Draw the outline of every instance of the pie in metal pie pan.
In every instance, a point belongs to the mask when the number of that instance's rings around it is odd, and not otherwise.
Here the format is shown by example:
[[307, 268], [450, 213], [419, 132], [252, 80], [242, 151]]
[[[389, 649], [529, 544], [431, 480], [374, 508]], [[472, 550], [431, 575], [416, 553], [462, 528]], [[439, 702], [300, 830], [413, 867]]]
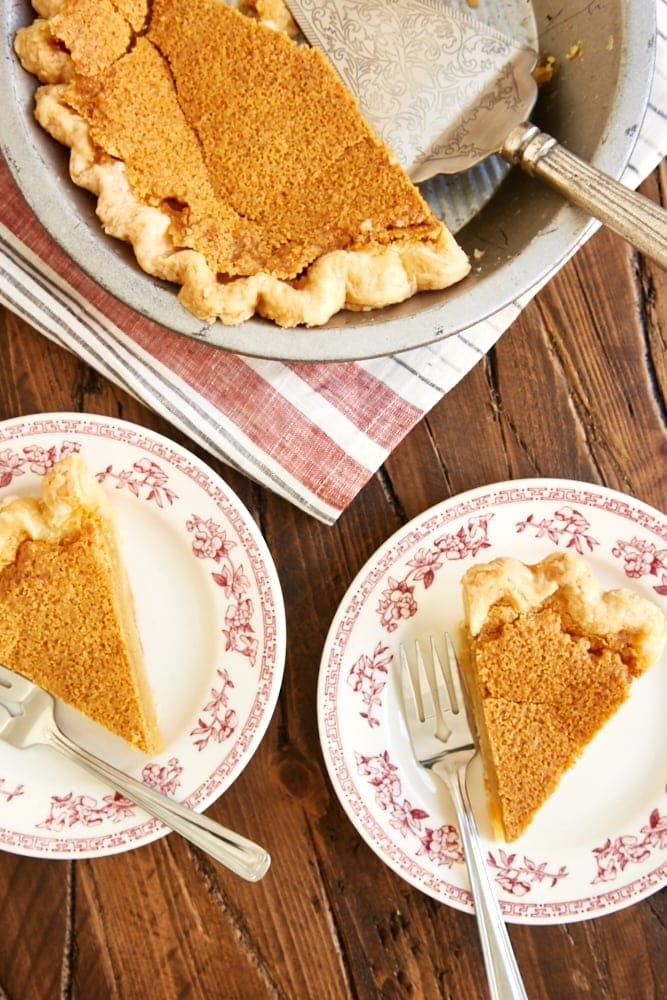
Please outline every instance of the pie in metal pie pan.
[[[437, 177], [421, 186], [424, 195], [474, 262], [470, 276], [444, 291], [422, 293], [396, 306], [365, 312], [341, 311], [322, 327], [283, 329], [257, 317], [237, 326], [203, 323], [178, 304], [176, 288], [140, 271], [131, 247], [105, 235], [95, 213], [95, 198], [68, 181], [68, 152], [43, 131], [33, 118], [34, 78], [23, 70], [11, 47], [15, 30], [31, 21], [34, 14], [28, 2], [2, 6], [4, 50], [0, 66], [0, 86], [6, 118], [0, 141], [3, 153], [25, 198], [48, 232], [80, 267], [109, 293], [148, 318], [174, 331], [218, 347], [253, 356], [285, 360], [330, 361], [371, 357], [403, 351], [446, 338], [487, 318], [545, 280], [582, 240], [594, 220], [542, 184], [494, 157], [462, 175]], [[628, 162], [646, 110], [652, 74], [655, 39], [655, 0], [616, 0], [583, 8], [572, 0], [555, 5], [549, 0], [480, 0], [474, 15], [554, 57], [558, 69], [543, 87], [532, 120], [577, 155], [612, 177], [619, 177]], [[467, 0], [452, 0], [451, 5], [468, 10]]]

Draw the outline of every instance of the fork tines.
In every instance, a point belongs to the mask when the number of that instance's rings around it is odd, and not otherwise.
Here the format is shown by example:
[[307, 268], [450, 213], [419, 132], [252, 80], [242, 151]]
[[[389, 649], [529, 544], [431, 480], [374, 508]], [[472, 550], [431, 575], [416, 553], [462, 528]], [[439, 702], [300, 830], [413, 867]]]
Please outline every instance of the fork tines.
[[430, 723], [437, 738], [446, 742], [453, 731], [446, 718], [453, 722], [452, 715], [461, 717], [456, 721], [461, 725], [467, 721], [466, 707], [456, 654], [450, 637], [446, 632], [440, 650], [433, 635], [429, 639], [427, 656], [423, 651], [420, 641], [415, 641], [413, 661], [402, 644], [400, 648], [400, 658], [404, 704], [407, 717], [422, 723]]

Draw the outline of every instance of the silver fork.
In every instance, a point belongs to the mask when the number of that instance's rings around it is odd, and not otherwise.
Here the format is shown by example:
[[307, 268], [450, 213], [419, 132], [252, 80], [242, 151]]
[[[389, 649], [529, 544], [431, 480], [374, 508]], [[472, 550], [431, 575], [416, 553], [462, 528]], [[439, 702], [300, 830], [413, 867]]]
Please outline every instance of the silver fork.
[[219, 862], [248, 881], [255, 882], [262, 878], [270, 864], [270, 857], [264, 849], [206, 817], [176, 802], [120, 771], [70, 740], [59, 727], [54, 716], [54, 698], [22, 675], [0, 665], [0, 739], [19, 749], [39, 744], [51, 747], [95, 776], [101, 778], [151, 815], [206, 852]]
[[478, 830], [467, 791], [466, 776], [468, 765], [477, 752], [468, 718], [457, 659], [451, 639], [445, 635], [446, 663], [450, 684], [437, 651], [434, 639], [430, 639], [430, 662], [426, 662], [419, 642], [415, 642], [415, 654], [412, 669], [404, 646], [400, 647], [401, 680], [406, 723], [415, 757], [420, 765], [432, 771], [446, 784], [455, 808], [479, 930], [490, 994], [496, 1000], [525, 1000], [526, 994], [507, 931], [491, 881], [480, 844]]

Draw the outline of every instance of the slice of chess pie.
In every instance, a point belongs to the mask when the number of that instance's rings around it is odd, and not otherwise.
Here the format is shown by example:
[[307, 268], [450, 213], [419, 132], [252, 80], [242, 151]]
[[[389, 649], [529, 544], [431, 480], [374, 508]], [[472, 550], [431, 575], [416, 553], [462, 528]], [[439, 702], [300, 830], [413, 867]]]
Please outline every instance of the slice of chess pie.
[[139, 265], [149, 273], [180, 285], [179, 301], [200, 319], [237, 325], [257, 313], [285, 327], [321, 325], [341, 309], [372, 309], [405, 300], [421, 290], [442, 289], [466, 276], [470, 268], [467, 257], [403, 171], [393, 154], [367, 126], [355, 101], [320, 51], [294, 41], [276, 26], [276, 4], [257, 3], [252, 18], [217, 0], [34, 0], [43, 16], [17, 33], [14, 46], [24, 66], [45, 84], [36, 91], [36, 120], [71, 151], [70, 170], [73, 181], [98, 196], [97, 212], [107, 233], [132, 243]]
[[468, 651], [464, 671], [478, 734], [495, 835], [511, 841], [520, 836], [590, 741], [627, 699], [632, 682], [657, 660], [665, 643], [667, 628], [664, 616], [655, 604], [627, 588], [602, 592], [583, 556], [558, 552], [531, 566], [505, 557], [469, 568], [462, 581]]
[[43, 479], [41, 496], [7, 498], [0, 501], [0, 662], [20, 673], [142, 751], [153, 754], [162, 747], [145, 667], [132, 594], [122, 559], [113, 513], [105, 493], [77, 454], [58, 461]]

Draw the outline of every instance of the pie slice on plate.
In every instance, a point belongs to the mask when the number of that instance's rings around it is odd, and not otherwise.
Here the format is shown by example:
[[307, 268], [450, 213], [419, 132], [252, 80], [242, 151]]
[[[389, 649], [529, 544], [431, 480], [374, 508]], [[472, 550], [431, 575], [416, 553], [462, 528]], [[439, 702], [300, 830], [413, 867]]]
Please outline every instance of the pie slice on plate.
[[0, 499], [0, 662], [23, 675], [144, 752], [154, 754], [162, 747], [144, 663], [133, 599], [121, 555], [112, 509], [104, 492], [79, 455], [71, 455], [58, 461], [42, 480], [42, 496]]
[[468, 655], [463, 666], [479, 740], [495, 835], [511, 841], [520, 836], [590, 741], [628, 697], [633, 680], [649, 668], [659, 656], [667, 636], [666, 620], [656, 605], [626, 588], [602, 592], [584, 558], [575, 554], [557, 552], [531, 567], [508, 557], [473, 566], [464, 575], [462, 582]]

